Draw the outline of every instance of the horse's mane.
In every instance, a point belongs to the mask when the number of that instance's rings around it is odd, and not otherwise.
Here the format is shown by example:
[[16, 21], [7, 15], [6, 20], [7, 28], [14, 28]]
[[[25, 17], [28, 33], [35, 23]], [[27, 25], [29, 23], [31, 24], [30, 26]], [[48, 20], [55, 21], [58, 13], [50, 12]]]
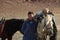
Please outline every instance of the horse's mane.
[[54, 14], [52, 12], [48, 12], [49, 15], [53, 15], [54, 17]]

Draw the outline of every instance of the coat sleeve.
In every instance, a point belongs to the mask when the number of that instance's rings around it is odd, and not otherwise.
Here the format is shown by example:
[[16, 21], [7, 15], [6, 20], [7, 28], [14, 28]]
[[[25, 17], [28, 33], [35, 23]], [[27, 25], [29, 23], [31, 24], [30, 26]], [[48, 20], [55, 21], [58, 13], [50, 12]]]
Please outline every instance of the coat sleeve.
[[24, 22], [21, 29], [24, 35], [26, 27], [26, 22]]

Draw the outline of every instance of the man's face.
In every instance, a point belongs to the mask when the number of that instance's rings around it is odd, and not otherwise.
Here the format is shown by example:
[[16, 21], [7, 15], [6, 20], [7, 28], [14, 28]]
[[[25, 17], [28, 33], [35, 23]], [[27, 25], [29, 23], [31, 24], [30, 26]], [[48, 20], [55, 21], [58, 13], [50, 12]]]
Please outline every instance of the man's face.
[[28, 17], [28, 19], [32, 20], [34, 16], [34, 14], [29, 14]]

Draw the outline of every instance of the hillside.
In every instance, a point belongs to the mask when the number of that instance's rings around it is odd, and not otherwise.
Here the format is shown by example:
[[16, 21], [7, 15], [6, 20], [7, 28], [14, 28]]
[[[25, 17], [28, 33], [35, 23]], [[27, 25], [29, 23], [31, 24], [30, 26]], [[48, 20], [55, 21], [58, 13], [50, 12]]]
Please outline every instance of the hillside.
[[37, 1], [33, 2], [28, 2], [21, 0], [0, 0], [0, 19], [3, 15], [5, 18], [26, 18], [24, 16], [28, 17], [26, 15], [28, 11], [33, 11], [35, 13], [40, 10], [47, 7], [55, 13], [60, 13], [59, 9], [60, 11], [60, 5], [54, 3], [50, 3], [46, 2], [48, 3], [40, 2], [35, 2]]

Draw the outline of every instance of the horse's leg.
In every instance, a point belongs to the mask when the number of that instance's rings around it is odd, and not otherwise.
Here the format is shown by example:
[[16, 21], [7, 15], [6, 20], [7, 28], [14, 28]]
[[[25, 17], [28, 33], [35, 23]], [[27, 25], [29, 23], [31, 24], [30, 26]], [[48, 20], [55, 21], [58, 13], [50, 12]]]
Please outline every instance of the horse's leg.
[[12, 36], [10, 36], [6, 39], [11, 40], [12, 40]]
[[1, 40], [5, 40], [7, 38], [3, 37], [2, 36]]

